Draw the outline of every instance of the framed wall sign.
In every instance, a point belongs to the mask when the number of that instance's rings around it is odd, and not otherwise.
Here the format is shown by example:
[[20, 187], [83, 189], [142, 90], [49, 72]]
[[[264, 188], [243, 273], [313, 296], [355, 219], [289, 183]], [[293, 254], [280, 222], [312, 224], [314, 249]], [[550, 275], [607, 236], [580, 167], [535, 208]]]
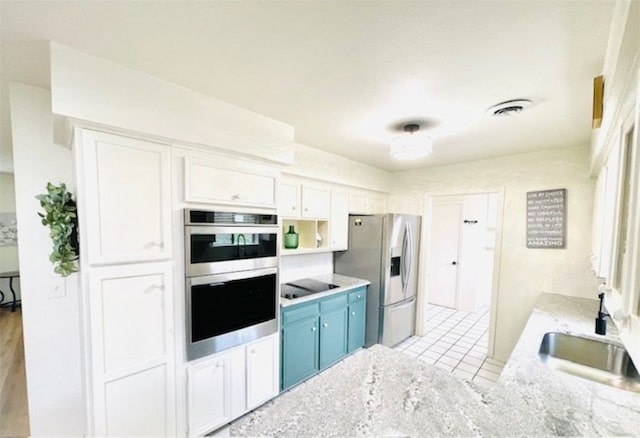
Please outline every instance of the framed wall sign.
[[527, 248], [540, 248], [561, 249], [566, 247], [566, 233], [567, 193], [567, 189], [555, 189], [550, 190], [527, 192]]

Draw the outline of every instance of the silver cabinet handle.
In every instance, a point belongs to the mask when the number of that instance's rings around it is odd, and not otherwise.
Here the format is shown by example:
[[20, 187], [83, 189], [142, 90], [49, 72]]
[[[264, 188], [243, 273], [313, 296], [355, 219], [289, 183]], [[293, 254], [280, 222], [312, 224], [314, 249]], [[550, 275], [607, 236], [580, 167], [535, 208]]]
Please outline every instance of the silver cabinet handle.
[[316, 327], [314, 325], [311, 329], [311, 331], [315, 332], [316, 331]]
[[231, 199], [234, 200], [238, 200], [240, 199], [240, 195], [239, 194], [236, 194], [232, 195]]
[[256, 352], [255, 348], [252, 348], [250, 352], [251, 354], [255, 354]]
[[356, 314], [356, 312], [354, 311], [350, 313], [352, 314], [350, 315], [355, 316]]
[[292, 206], [292, 210], [294, 210], [295, 212], [296, 208], [295, 206], [294, 206]]
[[325, 327], [328, 327], [328, 323], [324, 323], [323, 326], [323, 327], [327, 328]]
[[143, 247], [146, 249], [150, 248], [157, 247], [161, 249], [164, 249], [164, 243], [161, 241], [153, 241], [148, 243]]
[[361, 295], [357, 295], [357, 299], [360, 299], [361, 297]]

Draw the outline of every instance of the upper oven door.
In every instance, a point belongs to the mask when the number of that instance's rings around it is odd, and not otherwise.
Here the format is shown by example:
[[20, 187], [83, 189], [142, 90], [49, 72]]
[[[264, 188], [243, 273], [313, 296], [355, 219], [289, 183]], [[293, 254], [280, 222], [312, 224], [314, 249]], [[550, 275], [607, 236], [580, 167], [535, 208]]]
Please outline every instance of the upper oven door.
[[185, 226], [185, 268], [187, 277], [273, 267], [277, 267], [278, 243], [277, 245], [278, 228], [261, 226], [256, 227], [234, 226]]

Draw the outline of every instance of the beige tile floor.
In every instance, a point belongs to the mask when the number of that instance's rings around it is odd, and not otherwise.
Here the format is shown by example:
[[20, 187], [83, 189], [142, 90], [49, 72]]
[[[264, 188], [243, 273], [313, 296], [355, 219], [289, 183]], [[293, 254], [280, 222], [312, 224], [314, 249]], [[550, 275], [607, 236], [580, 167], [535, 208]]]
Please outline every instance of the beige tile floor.
[[427, 311], [427, 336], [414, 336], [397, 345], [394, 349], [450, 372], [458, 377], [488, 386], [493, 385], [497, 380], [504, 366], [504, 362], [487, 357], [489, 317], [489, 309], [485, 308], [475, 313], [471, 313], [429, 304]]

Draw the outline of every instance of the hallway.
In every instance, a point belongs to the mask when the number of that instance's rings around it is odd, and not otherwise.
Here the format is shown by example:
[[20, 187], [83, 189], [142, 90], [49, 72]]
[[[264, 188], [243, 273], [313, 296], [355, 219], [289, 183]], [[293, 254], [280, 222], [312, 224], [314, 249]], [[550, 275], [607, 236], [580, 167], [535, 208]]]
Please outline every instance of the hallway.
[[14, 313], [7, 308], [0, 308], [0, 437], [24, 437], [29, 435], [29, 423], [26, 385], [22, 319], [22, 311], [19, 307]]
[[434, 365], [459, 377], [468, 380], [472, 380], [479, 384], [490, 386], [497, 380], [504, 366], [503, 362], [487, 357], [489, 318], [489, 307], [484, 308], [477, 312], [466, 312], [430, 304], [427, 308], [427, 336], [413, 336], [394, 348], [410, 356]]

